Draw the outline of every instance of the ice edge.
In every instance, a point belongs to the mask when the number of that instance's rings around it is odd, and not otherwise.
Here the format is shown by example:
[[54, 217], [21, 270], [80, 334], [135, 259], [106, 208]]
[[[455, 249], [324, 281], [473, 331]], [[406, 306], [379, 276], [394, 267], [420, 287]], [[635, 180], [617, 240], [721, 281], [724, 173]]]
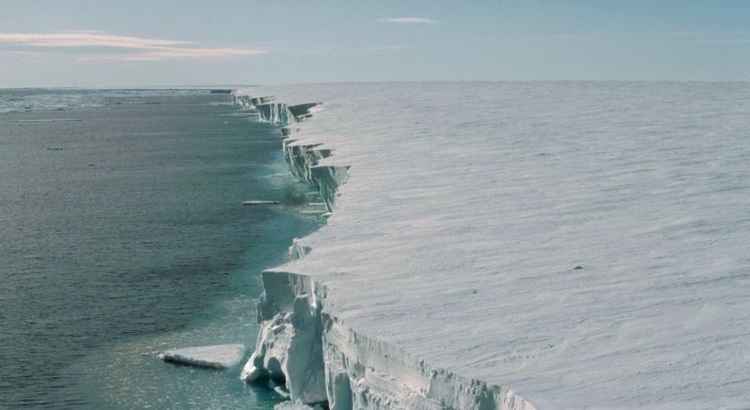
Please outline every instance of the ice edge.
[[[509, 386], [491, 385], [481, 380], [463, 377], [447, 370], [433, 367], [396, 346], [358, 332], [338, 318], [326, 305], [327, 287], [307, 275], [269, 268], [262, 273], [263, 292], [258, 303], [258, 321], [261, 325], [254, 352], [243, 368], [241, 378], [247, 382], [271, 381], [271, 385], [284, 386], [293, 401], [339, 410], [362, 409], [396, 409], [537, 410], [533, 404], [514, 393]], [[332, 155], [332, 149], [322, 148], [322, 143], [303, 143], [294, 138], [292, 129], [285, 126], [282, 130], [284, 157], [293, 175], [317, 188], [329, 212], [333, 211], [338, 187], [347, 181], [349, 166], [318, 165], [321, 160]], [[306, 103], [302, 115], [289, 110], [284, 104], [274, 104], [272, 109], [259, 107], [259, 120], [283, 126], [288, 123], [280, 118], [293, 118], [297, 121], [311, 117]], [[295, 240], [288, 251], [291, 259], [303, 258], [310, 250]]]

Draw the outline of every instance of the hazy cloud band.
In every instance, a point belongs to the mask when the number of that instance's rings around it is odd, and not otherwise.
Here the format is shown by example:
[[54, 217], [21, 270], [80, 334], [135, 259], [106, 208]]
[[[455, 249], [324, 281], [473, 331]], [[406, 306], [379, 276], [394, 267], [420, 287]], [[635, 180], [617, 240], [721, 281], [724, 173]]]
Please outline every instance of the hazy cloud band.
[[184, 59], [188, 58], [199, 59], [257, 55], [268, 52], [260, 49], [222, 47], [216, 48], [199, 46], [193, 42], [149, 38], [130, 36], [113, 35], [99, 32], [82, 31], [80, 32], [45, 33], [0, 33], [0, 45], [6, 45], [56, 50], [77, 48], [104, 49], [110, 49], [126, 51], [120, 54], [90, 54], [82, 58], [83, 61], [109, 60], [130, 61], [155, 61], [169, 59]]

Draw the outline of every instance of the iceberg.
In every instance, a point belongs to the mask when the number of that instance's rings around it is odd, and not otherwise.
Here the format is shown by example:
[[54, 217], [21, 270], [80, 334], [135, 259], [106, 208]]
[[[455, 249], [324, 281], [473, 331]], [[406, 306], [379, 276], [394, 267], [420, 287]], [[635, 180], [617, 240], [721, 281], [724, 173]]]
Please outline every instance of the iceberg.
[[278, 205], [282, 202], [275, 200], [248, 200], [242, 202], [243, 207], [244, 206], [253, 206], [272, 205]]
[[245, 353], [245, 346], [242, 344], [226, 344], [222, 345], [217, 345], [193, 347], [189, 347], [164, 351], [158, 357], [167, 362], [193, 366], [220, 369], [232, 367], [240, 363]]
[[[283, 402], [279, 404], [275, 405], [274, 410], [316, 410], [316, 408], [307, 405], [299, 401], [292, 402], [288, 400], [287, 402]], [[317, 408], [322, 410], [322, 407], [317, 407]]]

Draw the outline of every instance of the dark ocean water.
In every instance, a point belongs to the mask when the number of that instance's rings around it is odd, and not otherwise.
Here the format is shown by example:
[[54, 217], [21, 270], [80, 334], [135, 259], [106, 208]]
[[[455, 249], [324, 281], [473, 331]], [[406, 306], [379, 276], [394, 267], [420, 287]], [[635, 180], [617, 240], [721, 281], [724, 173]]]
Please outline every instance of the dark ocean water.
[[[281, 261], [292, 238], [316, 229], [318, 221], [301, 216], [291, 205], [273, 208], [239, 206], [247, 199], [284, 199], [303, 188], [291, 180], [280, 156], [278, 130], [234, 116], [228, 96], [194, 92], [120, 92], [68, 91], [63, 111], [34, 108], [28, 112], [0, 113], [0, 408], [236, 408], [270, 408], [276, 397], [240, 384], [237, 370], [210, 372], [166, 365], [148, 354], [154, 350], [201, 344], [243, 342], [252, 348], [257, 331], [253, 302], [260, 292], [258, 274], [263, 268]], [[12, 90], [0, 90], [0, 99], [16, 101]]]

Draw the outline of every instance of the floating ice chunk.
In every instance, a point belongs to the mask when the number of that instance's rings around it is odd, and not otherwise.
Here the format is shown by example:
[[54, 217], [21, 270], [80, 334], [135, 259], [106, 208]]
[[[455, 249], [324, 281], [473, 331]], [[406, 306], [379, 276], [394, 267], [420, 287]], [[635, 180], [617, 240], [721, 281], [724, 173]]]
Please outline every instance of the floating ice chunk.
[[315, 406], [317, 407], [312, 407], [303, 403], [299, 401], [287, 401], [278, 404], [274, 406], [274, 410], [314, 410], [323, 407]]
[[158, 355], [163, 361], [194, 366], [221, 369], [231, 367], [239, 363], [242, 359], [246, 350], [244, 344], [226, 344], [218, 345], [191, 347], [169, 350]]
[[269, 205], [276, 205], [280, 204], [280, 201], [270, 200], [249, 200], [242, 202], [243, 207], [244, 206], [250, 206]]

